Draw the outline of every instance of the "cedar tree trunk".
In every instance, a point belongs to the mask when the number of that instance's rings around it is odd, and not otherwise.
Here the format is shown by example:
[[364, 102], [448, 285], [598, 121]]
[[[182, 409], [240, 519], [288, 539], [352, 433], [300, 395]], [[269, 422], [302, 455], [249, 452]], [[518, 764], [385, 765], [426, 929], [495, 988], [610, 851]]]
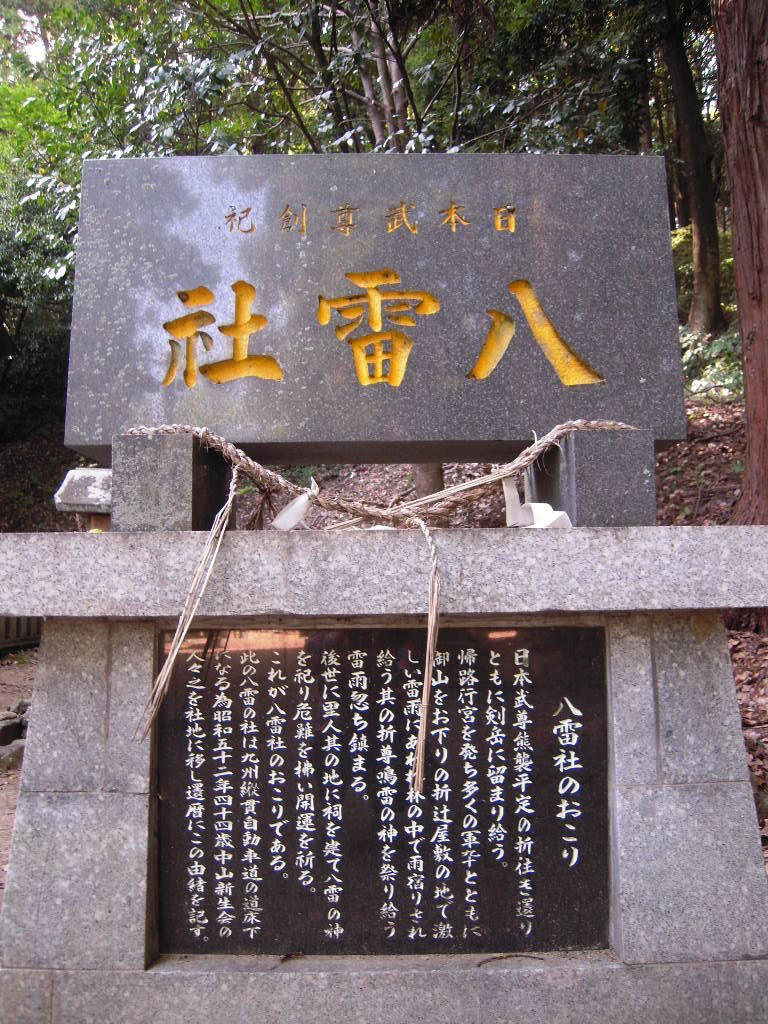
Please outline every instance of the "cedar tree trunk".
[[747, 454], [741, 496], [732, 521], [743, 524], [768, 524], [768, 5], [762, 0], [713, 0], [714, 26], [718, 66], [719, 94], [727, 170], [731, 192], [734, 271], [742, 345], [747, 431]]
[[686, 52], [682, 25], [678, 17], [674, 0], [667, 0], [667, 25], [662, 41], [665, 62], [668, 70], [673, 93], [682, 159], [688, 186], [692, 229], [694, 285], [692, 302], [687, 325], [693, 330], [715, 332], [723, 325], [724, 320], [720, 303], [719, 254], [716, 213], [709, 155], [699, 98]]

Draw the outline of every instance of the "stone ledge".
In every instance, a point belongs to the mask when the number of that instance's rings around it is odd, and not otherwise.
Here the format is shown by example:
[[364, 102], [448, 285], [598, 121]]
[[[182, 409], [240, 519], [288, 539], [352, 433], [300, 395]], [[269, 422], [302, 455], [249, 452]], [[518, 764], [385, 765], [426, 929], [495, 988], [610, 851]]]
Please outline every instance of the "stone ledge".
[[[447, 615], [608, 612], [709, 609], [768, 605], [768, 527], [629, 527], [544, 531], [504, 530], [435, 530], [442, 577], [442, 612]], [[231, 532], [226, 538], [198, 615], [206, 617], [424, 615], [429, 569], [429, 553], [419, 531], [269, 532]], [[149, 618], [175, 617], [181, 607], [206, 537], [203, 533], [173, 532], [165, 533], [51, 534], [0, 534], [0, 613], [21, 616]]]
[[483, 1024], [493, 1021], [520, 1024], [546, 1020], [548, 1024], [573, 1024], [578, 1021], [654, 1024], [762, 1024], [768, 1013], [768, 962], [728, 962], [654, 965], [631, 968], [605, 960], [592, 962], [587, 954], [584, 960], [574, 956], [550, 962], [499, 961], [491, 967], [450, 966], [444, 956], [438, 969], [418, 969], [399, 962], [413, 958], [390, 957], [390, 970], [365, 970], [354, 957], [345, 969], [327, 970], [316, 961], [298, 968], [253, 973], [247, 970], [197, 970], [192, 962], [185, 969], [168, 970], [159, 965], [146, 972], [55, 972], [53, 1024], [80, 1024], [84, 1021], [109, 1020], [111, 1024], [179, 1024], [210, 1024], [210, 1020], [225, 1020], [232, 1024], [313, 1024], [335, 1019], [353, 1024]]

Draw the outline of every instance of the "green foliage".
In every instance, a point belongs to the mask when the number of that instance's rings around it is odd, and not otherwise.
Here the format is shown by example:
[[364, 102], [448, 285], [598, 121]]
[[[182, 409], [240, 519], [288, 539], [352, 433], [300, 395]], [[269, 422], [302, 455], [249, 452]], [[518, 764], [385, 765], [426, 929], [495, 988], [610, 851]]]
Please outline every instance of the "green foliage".
[[[636, 152], [646, 122], [660, 61], [657, 49], [669, 17], [669, 5], [656, 0], [480, 0], [473, 7], [458, 0], [347, 0], [344, 5], [277, 0], [177, 0], [169, 5], [137, 0], [125, 8], [109, 0], [0, 0], [0, 204], [0, 380], [38, 380], [50, 371], [61, 374], [74, 263], [82, 160], [223, 152], [404, 151]], [[713, 113], [711, 38], [706, 0], [692, 0], [676, 7], [690, 30], [692, 58], [704, 105]], [[690, 233], [676, 232], [673, 241], [681, 306], [689, 304], [692, 285]], [[688, 380], [706, 382], [709, 342], [688, 335], [683, 342]], [[715, 354], [715, 377], [736, 386], [736, 349], [726, 343]], [[729, 239], [722, 240], [724, 302], [734, 303]], [[45, 44], [46, 59], [35, 67], [27, 54], [36, 27]]]
[[529, 152], [637, 152], [639, 95], [647, 76], [650, 47], [645, 43], [646, 25], [627, 5], [611, 2], [579, 2], [575, 0], [532, 0], [498, 6], [495, 34], [486, 42], [487, 51], [471, 70], [476, 93], [461, 115], [461, 148], [499, 149]]
[[30, 204], [22, 204], [23, 182], [0, 179], [0, 383], [10, 398], [0, 410], [0, 423], [9, 410], [9, 404], [15, 407], [29, 394], [46, 394], [49, 401], [60, 405], [63, 399], [70, 298], [69, 289], [61, 274], [58, 278], [45, 274], [49, 266], [64, 266], [71, 250], [58, 222], [50, 211], [37, 210]]
[[[692, 297], [693, 285], [693, 267], [691, 226], [671, 231], [671, 241], [678, 301], [678, 313], [681, 323], [686, 322]], [[720, 274], [721, 300], [726, 315], [734, 313], [736, 308], [736, 300], [731, 239], [730, 232], [719, 232]]]
[[743, 395], [743, 380], [741, 358], [741, 345], [738, 322], [735, 317], [725, 330], [715, 337], [691, 331], [685, 327], [680, 327], [680, 337], [683, 361], [683, 372], [687, 388], [692, 395], [704, 395], [721, 400], [740, 399]]

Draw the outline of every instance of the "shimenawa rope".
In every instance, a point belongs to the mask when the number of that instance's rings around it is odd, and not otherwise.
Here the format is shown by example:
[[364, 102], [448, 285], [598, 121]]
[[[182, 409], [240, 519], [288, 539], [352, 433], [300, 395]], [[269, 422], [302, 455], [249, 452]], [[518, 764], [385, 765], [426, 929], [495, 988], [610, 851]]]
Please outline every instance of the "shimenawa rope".
[[168, 656], [154, 683], [137, 730], [143, 739], [148, 735], [169, 686], [172, 669], [211, 575], [230, 517], [240, 476], [249, 477], [267, 498], [277, 493], [293, 498], [305, 495], [309, 505], [315, 504], [325, 511], [352, 517], [327, 529], [351, 528], [364, 521], [381, 525], [420, 528], [429, 548], [431, 564], [429, 593], [427, 643], [418, 735], [410, 781], [411, 789], [420, 795], [423, 791], [430, 696], [439, 620], [440, 578], [436, 547], [427, 520], [442, 521], [477, 497], [487, 494], [506, 478], [517, 479], [548, 450], [559, 443], [562, 438], [577, 431], [618, 431], [637, 429], [619, 421], [597, 420], [574, 420], [558, 425], [509, 463], [490, 473], [429, 495], [388, 508], [354, 499], [324, 496], [316, 487], [301, 488], [252, 459], [230, 442], [205, 428], [182, 424], [163, 425], [155, 427], [137, 426], [126, 431], [126, 435], [147, 437], [175, 434], [192, 434], [206, 447], [219, 452], [233, 467], [228, 497], [215, 519], [190, 586]]

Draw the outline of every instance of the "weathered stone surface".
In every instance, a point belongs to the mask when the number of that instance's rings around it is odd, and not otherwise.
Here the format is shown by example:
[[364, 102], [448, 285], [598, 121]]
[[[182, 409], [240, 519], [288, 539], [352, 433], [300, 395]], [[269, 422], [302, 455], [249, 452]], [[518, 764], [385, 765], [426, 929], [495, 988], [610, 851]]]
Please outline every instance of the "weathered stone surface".
[[111, 470], [107, 469], [89, 467], [70, 470], [54, 496], [54, 504], [58, 511], [74, 513], [109, 514], [111, 506]]
[[763, 1003], [768, 976], [768, 964], [735, 963], [722, 965], [668, 964], [631, 968], [605, 961], [575, 963], [573, 959], [558, 958], [539, 964], [509, 960], [483, 965], [475, 958], [389, 958], [386, 963], [368, 963], [378, 958], [311, 958], [282, 965], [267, 957], [264, 963], [250, 960], [239, 968], [228, 959], [207, 969], [187, 963], [172, 970], [160, 965], [145, 973], [64, 972], [56, 978], [53, 1024], [74, 1024], [108, 1017], [110, 1024], [178, 1024], [208, 1024], [212, 1020], [225, 1020], [230, 1024], [252, 1024], [257, 1006], [259, 1024], [315, 1024], [334, 1019], [356, 1024], [485, 1024], [489, 1021], [522, 1024], [535, 1020], [566, 1024], [587, 1020], [600, 1024], [720, 1024], [759, 1024], [752, 1012]]
[[50, 972], [30, 971], [0, 970], [0, 1020], [7, 1024], [50, 1024], [52, 1011], [51, 998], [53, 980]]
[[124, 532], [149, 531], [208, 530], [226, 497], [229, 483], [229, 468], [216, 453], [205, 450], [192, 435], [162, 435], [153, 437], [120, 436], [114, 439], [113, 454], [111, 529]]
[[768, 961], [745, 963], [723, 963], [716, 965], [714, 977], [711, 985], [712, 993], [712, 1020], [720, 1022], [733, 1021], [743, 1024], [763, 1024], [768, 1018]]
[[[565, 439], [563, 455], [569, 466], [569, 485], [576, 526], [611, 526], [654, 525], [656, 521], [655, 470], [655, 451], [652, 431], [639, 430], [632, 433], [580, 432]], [[641, 414], [633, 420], [633, 425], [643, 426], [645, 422]]]
[[30, 731], [21, 788], [30, 791], [92, 791], [101, 788], [104, 768], [105, 717], [107, 704], [108, 626], [102, 622], [51, 622], [45, 623], [35, 689], [34, 728]]
[[617, 791], [616, 826], [619, 865], [618, 892], [621, 910], [622, 958], [626, 963], [690, 960], [721, 960], [768, 956], [768, 916], [765, 912], [768, 891], [756, 829], [755, 812], [749, 782], [651, 787], [619, 787]]
[[22, 793], [16, 813], [12, 853], [3, 908], [3, 966], [26, 968], [140, 968], [144, 967], [148, 842], [148, 798], [142, 795], [47, 793]]
[[[546, 612], [607, 612], [760, 606], [765, 600], [765, 580], [768, 576], [768, 527], [649, 528], [554, 530], [435, 530], [442, 580], [441, 608], [444, 614], [520, 614]], [[294, 533], [233, 531], [226, 536], [198, 614], [210, 616], [315, 615], [418, 615], [425, 614], [430, 566], [428, 549], [418, 530], [333, 533], [302, 531]], [[0, 614], [134, 618], [177, 617], [206, 540], [201, 534], [78, 534], [0, 535]]]
[[122, 792], [148, 793], [150, 789], [150, 740], [140, 741], [135, 734], [154, 677], [155, 659], [155, 631], [153, 623], [112, 623], [110, 631], [110, 663], [109, 702], [105, 758], [104, 789]]
[[609, 711], [612, 727], [610, 731], [614, 780], [617, 785], [651, 785], [658, 782], [658, 751], [650, 625], [647, 618], [635, 616], [610, 620], [608, 635], [608, 649]]
[[[231, 156], [85, 162], [73, 323], [66, 443], [105, 458], [113, 435], [132, 425], [183, 422], [207, 426], [267, 459], [312, 457], [314, 461], [497, 458], [559, 422], [579, 417], [629, 420], [660, 438], [683, 437], [682, 387], [663, 160], [651, 157], [491, 155], [412, 155], [394, 161], [377, 155]], [[401, 386], [360, 386], [348, 342], [334, 334], [340, 316], [331, 308], [329, 323], [318, 322], [318, 298], [366, 295], [344, 275], [393, 270], [405, 292], [428, 292], [441, 306], [398, 327], [413, 344]], [[232, 341], [221, 332], [234, 320], [233, 285], [242, 280], [256, 289], [250, 312], [267, 318], [265, 326], [249, 338], [249, 355], [269, 355], [280, 363], [282, 381], [250, 377], [217, 384], [199, 372], [192, 388], [183, 382], [185, 341], [176, 378], [164, 387], [171, 349], [163, 324], [194, 311], [209, 315], [210, 353], [197, 343], [200, 366], [232, 358]], [[563, 385], [537, 344], [518, 300], [507, 288], [514, 281], [529, 282], [544, 311], [570, 348], [605, 380], [601, 383]], [[514, 320], [517, 329], [506, 353], [487, 379], [467, 379], [490, 328], [489, 307]], [[388, 231], [388, 215], [402, 204], [418, 234], [405, 226]], [[494, 211], [515, 208], [515, 231], [495, 229]], [[202, 286], [214, 295], [185, 307], [176, 296]], [[335, 210], [351, 205], [355, 226], [341, 232]], [[306, 206], [306, 233], [289, 217], [280, 222], [288, 207], [298, 214]], [[377, 332], [364, 316], [349, 340]], [[465, 222], [441, 223], [453, 203]]]
[[653, 525], [656, 520], [655, 477], [655, 453], [653, 437], [649, 431], [639, 430], [631, 433], [581, 432], [567, 437], [560, 448], [552, 449], [525, 474], [526, 499], [530, 501], [544, 501], [567, 512], [575, 527]]
[[662, 778], [666, 783], [685, 783], [748, 779], [741, 727], [725, 633], [721, 616], [666, 616], [654, 619], [653, 638], [658, 695]]

